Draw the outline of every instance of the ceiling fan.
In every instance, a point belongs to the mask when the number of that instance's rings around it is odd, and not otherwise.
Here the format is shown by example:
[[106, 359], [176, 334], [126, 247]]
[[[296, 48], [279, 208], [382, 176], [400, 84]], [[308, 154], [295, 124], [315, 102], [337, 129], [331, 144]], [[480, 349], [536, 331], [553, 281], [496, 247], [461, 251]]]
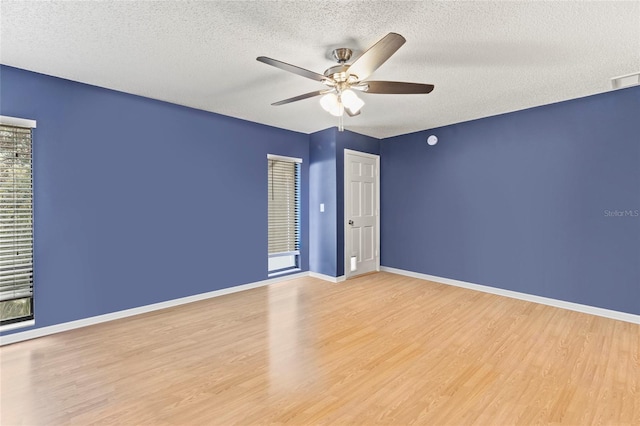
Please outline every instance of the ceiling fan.
[[322, 107], [331, 114], [340, 118], [339, 131], [343, 130], [342, 118], [345, 112], [351, 117], [359, 114], [364, 103], [353, 90], [373, 94], [428, 94], [434, 89], [434, 85], [428, 84], [388, 81], [371, 81], [366, 79], [398, 50], [406, 41], [404, 37], [396, 33], [389, 33], [358, 57], [350, 64], [346, 63], [351, 59], [353, 51], [347, 48], [340, 48], [333, 50], [333, 56], [338, 61], [338, 65], [330, 67], [321, 74], [261, 55], [257, 60], [264, 63], [304, 77], [318, 81], [324, 84], [328, 88], [304, 94], [273, 103], [273, 107], [323, 95], [320, 101]]

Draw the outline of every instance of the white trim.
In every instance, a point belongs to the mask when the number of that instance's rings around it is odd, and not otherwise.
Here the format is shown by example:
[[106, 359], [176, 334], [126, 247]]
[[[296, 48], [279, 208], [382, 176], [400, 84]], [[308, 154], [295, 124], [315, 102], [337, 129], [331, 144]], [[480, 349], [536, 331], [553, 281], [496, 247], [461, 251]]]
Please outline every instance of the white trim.
[[20, 118], [0, 115], [0, 124], [5, 125], [19, 127], [32, 128], [36, 128], [36, 120]]
[[297, 163], [301, 163], [304, 161], [300, 158], [299, 158], [284, 156], [271, 154], [267, 154], [267, 159], [274, 160], [284, 161]]
[[4, 332], [20, 328], [30, 327], [35, 325], [35, 321], [36, 320], [32, 319], [30, 320], [22, 321], [8, 324], [1, 326], [0, 327], [0, 332]]
[[345, 276], [334, 277], [327, 275], [319, 273], [313, 272], [309, 272], [309, 276], [315, 278], [324, 280], [329, 282], [336, 283], [344, 282], [346, 278]]
[[382, 266], [381, 271], [397, 274], [459, 287], [498, 295], [560, 308], [589, 314], [636, 324], [640, 324], [640, 315], [617, 311], [586, 305], [524, 293], [508, 290], [457, 280], [388, 267]]
[[78, 320], [30, 330], [8, 335], [0, 336], [0, 346], [45, 336], [71, 330], [114, 320], [172, 307], [198, 301], [230, 294], [265, 286], [296, 278], [309, 276], [309, 272], [301, 272], [301, 273], [288, 275], [283, 277], [274, 278], [213, 291], [157, 303]]
[[348, 221], [346, 217], [347, 209], [347, 203], [346, 196], [348, 190], [347, 171], [347, 162], [344, 160], [348, 154], [374, 159], [376, 160], [376, 240], [376, 271], [380, 271], [380, 255], [381, 255], [380, 240], [380, 159], [379, 155], [361, 152], [345, 148], [343, 156], [343, 179], [344, 183], [343, 202], [344, 232], [343, 250], [344, 252], [344, 275], [345, 279], [351, 277], [350, 270], [350, 257], [347, 250], [347, 245]]

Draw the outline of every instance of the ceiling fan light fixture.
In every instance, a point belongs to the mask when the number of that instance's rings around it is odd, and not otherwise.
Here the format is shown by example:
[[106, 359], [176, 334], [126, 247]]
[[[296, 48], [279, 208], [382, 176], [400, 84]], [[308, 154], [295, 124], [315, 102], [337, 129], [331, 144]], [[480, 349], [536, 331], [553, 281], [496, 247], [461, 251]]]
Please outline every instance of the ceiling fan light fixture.
[[343, 113], [343, 107], [338, 97], [335, 93], [327, 93], [320, 99], [320, 103], [323, 109], [331, 114], [335, 116], [341, 116]]
[[354, 114], [358, 113], [364, 104], [364, 103], [352, 90], [348, 89], [341, 92], [341, 100], [345, 107], [347, 108]]

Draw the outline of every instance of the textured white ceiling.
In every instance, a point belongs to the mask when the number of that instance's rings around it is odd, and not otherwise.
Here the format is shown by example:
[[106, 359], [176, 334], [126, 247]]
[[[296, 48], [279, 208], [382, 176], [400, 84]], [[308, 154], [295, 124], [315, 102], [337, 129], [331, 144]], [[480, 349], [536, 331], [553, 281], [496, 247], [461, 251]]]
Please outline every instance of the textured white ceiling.
[[364, 134], [381, 138], [608, 91], [611, 77], [640, 71], [640, 1], [515, 2], [511, 1], [337, 2], [149, 2], [145, 1], [123, 2], [18, 2], [2, 0], [0, 4], [0, 63], [288, 129], [309, 133], [337, 125], [337, 120], [321, 109], [317, 97], [278, 107], [269, 106], [272, 102], [325, 87], [321, 84], [258, 62], [254, 58], [264, 55], [321, 73], [334, 63], [329, 54], [334, 47], [350, 47], [357, 54], [389, 32], [401, 33], [408, 42], [370, 78], [436, 84], [430, 95], [361, 95], [366, 104], [360, 116], [345, 119], [345, 128]]

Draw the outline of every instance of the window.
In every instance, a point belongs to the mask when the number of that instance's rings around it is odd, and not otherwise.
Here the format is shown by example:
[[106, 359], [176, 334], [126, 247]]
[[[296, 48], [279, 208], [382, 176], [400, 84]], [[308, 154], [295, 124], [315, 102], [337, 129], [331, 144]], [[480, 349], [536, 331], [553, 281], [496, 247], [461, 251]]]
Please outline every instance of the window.
[[11, 328], [10, 324], [33, 320], [33, 228], [32, 161], [32, 129], [36, 123], [31, 121], [0, 116], [0, 326], [4, 329]]
[[301, 159], [273, 155], [269, 154], [268, 159], [268, 267], [269, 275], [276, 275], [299, 269], [300, 225], [300, 167]]

